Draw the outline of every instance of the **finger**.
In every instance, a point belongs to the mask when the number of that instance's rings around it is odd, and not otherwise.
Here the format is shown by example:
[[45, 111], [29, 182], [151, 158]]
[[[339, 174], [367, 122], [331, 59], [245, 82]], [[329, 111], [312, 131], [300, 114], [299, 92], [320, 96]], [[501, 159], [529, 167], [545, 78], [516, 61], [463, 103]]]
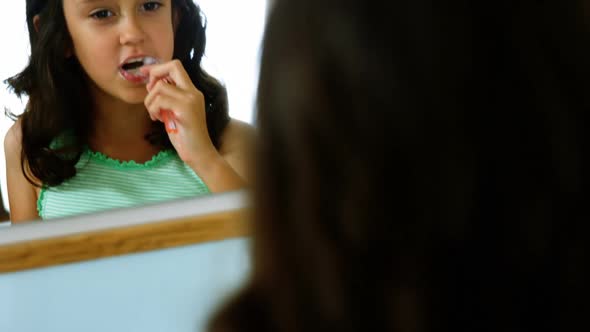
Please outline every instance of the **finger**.
[[152, 70], [155, 66], [160, 66], [157, 64], [153, 64], [155, 65], [146, 65], [139, 68], [140, 72], [144, 75], [147, 76], [147, 81], [146, 88], [148, 92], [152, 90], [155, 83], [161, 80], [165, 80], [167, 82], [172, 82], [172, 80], [167, 78], [166, 76], [162, 77], [156, 76]]
[[150, 83], [155, 80], [156, 80], [168, 77], [177, 85], [183, 89], [189, 88], [193, 85], [191, 80], [182, 64], [177, 58], [173, 60], [165, 63], [147, 66], [142, 70], [146, 70], [150, 77]]
[[[146, 110], [147, 110], [151, 120], [154, 121], [162, 121], [161, 115], [159, 111], [161, 110], [156, 106], [151, 106], [155, 104], [154, 103], [153, 101], [151, 105], [150, 103], [150, 106], [146, 106]], [[159, 95], [156, 99], [160, 98]]]
[[159, 121], [164, 122], [164, 121], [161, 110], [166, 107], [162, 106], [165, 105], [170, 105], [173, 103], [172, 99], [164, 95], [156, 95], [150, 104], [145, 106], [151, 118], [155, 121]]
[[148, 108], [151, 104], [156, 96], [161, 95], [166, 95], [179, 101], [186, 100], [185, 93], [175, 86], [170, 85], [165, 83], [161, 81], [157, 81], [151, 90], [146, 97], [144, 101], [144, 105]]
[[164, 122], [164, 119], [162, 114], [162, 110], [167, 110], [172, 117], [179, 122], [179, 113], [175, 110], [184, 106], [180, 105], [177, 99], [176, 99], [164, 94], [157, 94], [153, 99], [149, 105], [146, 105], [146, 109], [147, 109], [151, 117], [157, 120]]
[[159, 78], [155, 77], [150, 77], [146, 86], [147, 91], [150, 92], [153, 88], [156, 83], [160, 81], [173, 86], [176, 86], [175, 82], [173, 81], [168, 77]]
[[[146, 84], [146, 88], [149, 93], [153, 88], [156, 83], [164, 80], [164, 78], [160, 78], [153, 76], [149, 76], [148, 83]], [[165, 82], [167, 82], [166, 80]]]
[[150, 91], [153, 86], [153, 85], [158, 79], [158, 78], [151, 75], [150, 75], [152, 68], [157, 65], [145, 65], [141, 67], [140, 66], [139, 70], [143, 75], [147, 77], [147, 81], [146, 88], [148, 92]]

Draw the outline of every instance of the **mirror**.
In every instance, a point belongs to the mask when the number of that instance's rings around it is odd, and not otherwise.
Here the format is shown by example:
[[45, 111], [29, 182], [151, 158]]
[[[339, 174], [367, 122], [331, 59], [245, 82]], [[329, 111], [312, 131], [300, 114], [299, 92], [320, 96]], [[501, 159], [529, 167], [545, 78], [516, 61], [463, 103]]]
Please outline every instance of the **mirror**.
[[[207, 44], [202, 63], [204, 69], [213, 76], [221, 81], [227, 87], [229, 103], [229, 113], [232, 118], [254, 125], [254, 104], [258, 75], [259, 50], [265, 22], [267, 0], [238, 1], [234, 0], [195, 0], [207, 18]], [[0, 69], [0, 77], [2, 81], [21, 71], [27, 63], [30, 49], [25, 18], [25, 2], [1, 2], [0, 10], [0, 43], [11, 46], [1, 54]], [[4, 112], [4, 108], [16, 114], [20, 113], [26, 103], [26, 99], [22, 100], [7, 92], [7, 85], [0, 82], [0, 110]], [[3, 206], [8, 209], [4, 154], [4, 146], [0, 143], [0, 180]], [[13, 121], [2, 114], [0, 121], [0, 135], [3, 139]]]
[[74, 218], [16, 225], [7, 229], [0, 229], [0, 312], [4, 313], [0, 323], [0, 331], [191, 331], [204, 331], [210, 316], [247, 278], [250, 270], [249, 243], [242, 213], [245, 206], [243, 193], [232, 192], [195, 199], [180, 200], [132, 209], [114, 210]]

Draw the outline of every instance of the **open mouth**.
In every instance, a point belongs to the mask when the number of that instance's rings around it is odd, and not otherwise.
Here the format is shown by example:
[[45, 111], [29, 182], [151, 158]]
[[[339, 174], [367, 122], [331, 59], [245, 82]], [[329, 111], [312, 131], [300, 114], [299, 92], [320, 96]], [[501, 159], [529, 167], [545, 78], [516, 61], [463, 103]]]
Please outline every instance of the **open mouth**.
[[129, 59], [123, 64], [120, 67], [120, 71], [124, 78], [130, 81], [135, 82], [145, 82], [148, 77], [142, 73], [141, 74], [140, 68], [146, 65], [149, 65], [159, 63], [159, 61], [153, 57], [147, 56], [145, 57], [140, 57]]
[[133, 71], [139, 68], [144, 65], [144, 62], [142, 61], [132, 61], [134, 62], [127, 63], [122, 66], [122, 69], [128, 71]]

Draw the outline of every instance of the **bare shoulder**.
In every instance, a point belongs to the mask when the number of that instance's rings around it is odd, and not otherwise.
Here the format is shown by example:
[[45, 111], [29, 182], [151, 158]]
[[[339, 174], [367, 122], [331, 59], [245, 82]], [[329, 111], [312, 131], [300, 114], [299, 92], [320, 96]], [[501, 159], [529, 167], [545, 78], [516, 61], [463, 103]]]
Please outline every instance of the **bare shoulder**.
[[247, 180], [250, 178], [248, 168], [253, 155], [253, 151], [256, 135], [256, 130], [252, 125], [232, 118], [221, 135], [221, 144], [219, 152], [224, 158], [234, 169], [242, 177]]
[[4, 139], [4, 144], [6, 164], [6, 176], [11, 220], [13, 223], [27, 220], [38, 219], [36, 204], [39, 189], [28, 181], [23, 172], [23, 165], [21, 157], [22, 151], [22, 137], [21, 122], [17, 120], [8, 131]]
[[256, 134], [254, 127], [249, 124], [245, 122], [234, 119], [232, 118], [224, 130], [221, 137], [221, 145], [220, 149], [222, 153], [230, 153], [236, 150], [240, 150], [245, 147], [250, 148], [254, 142]]
[[4, 138], [4, 145], [5, 153], [7, 157], [12, 157], [16, 154], [20, 160], [20, 155], [22, 143], [22, 137], [21, 122], [22, 121], [18, 120], [10, 127], [6, 134]]

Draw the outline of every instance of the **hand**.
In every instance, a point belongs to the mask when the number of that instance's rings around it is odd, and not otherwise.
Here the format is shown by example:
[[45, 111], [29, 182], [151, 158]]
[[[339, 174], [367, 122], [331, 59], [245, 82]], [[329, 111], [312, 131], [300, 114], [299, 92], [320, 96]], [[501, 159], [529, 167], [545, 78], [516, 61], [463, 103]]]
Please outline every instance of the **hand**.
[[182, 160], [191, 166], [199, 159], [217, 154], [217, 152], [210, 139], [207, 128], [205, 112], [205, 104], [204, 95], [195, 87], [179, 59], [164, 63], [146, 66], [139, 69], [145, 74], [150, 76], [146, 87], [148, 92], [144, 102], [152, 120], [165, 122], [167, 113], [169, 118], [173, 120], [177, 130], [174, 132], [168, 131], [169, 138]]

